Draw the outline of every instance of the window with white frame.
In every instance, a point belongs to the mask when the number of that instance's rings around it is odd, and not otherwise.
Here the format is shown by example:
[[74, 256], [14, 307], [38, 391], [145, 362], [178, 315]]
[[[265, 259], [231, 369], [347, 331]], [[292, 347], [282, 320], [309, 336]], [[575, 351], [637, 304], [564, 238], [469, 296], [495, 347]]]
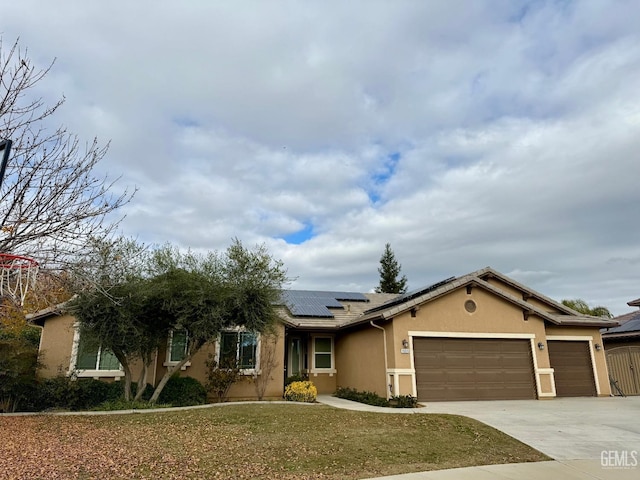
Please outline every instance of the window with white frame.
[[[167, 343], [166, 359], [163, 366], [171, 366], [176, 364], [183, 360], [187, 354], [189, 335], [186, 329], [171, 330]], [[192, 364], [190, 362], [186, 362], [182, 368], [183, 370]]]
[[72, 361], [71, 370], [76, 372], [78, 376], [122, 376], [123, 372], [120, 364], [113, 352], [108, 349], [103, 347], [100, 342], [92, 338], [88, 335], [81, 335], [79, 329], [76, 329], [74, 336], [74, 345], [72, 353]]
[[218, 363], [221, 368], [226, 368], [236, 366], [242, 370], [256, 370], [259, 368], [258, 363], [258, 350], [259, 338], [258, 334], [244, 331], [225, 331], [220, 334]]
[[313, 357], [312, 373], [335, 373], [334, 360], [334, 338], [330, 336], [313, 336]]

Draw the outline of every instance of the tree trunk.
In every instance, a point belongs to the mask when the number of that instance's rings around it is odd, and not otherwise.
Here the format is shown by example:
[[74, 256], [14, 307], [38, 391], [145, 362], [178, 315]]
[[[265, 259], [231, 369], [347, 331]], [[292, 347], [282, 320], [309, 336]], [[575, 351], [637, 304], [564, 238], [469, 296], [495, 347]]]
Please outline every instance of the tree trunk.
[[124, 373], [124, 382], [125, 380], [124, 389], [124, 401], [130, 401], [131, 397], [131, 389], [132, 377], [131, 370], [129, 365], [127, 356], [119, 349], [113, 349], [114, 354], [122, 366]]
[[178, 363], [176, 365], [168, 367], [166, 372], [156, 387], [152, 396], [149, 401], [151, 403], [156, 403], [160, 395], [166, 384], [173, 374], [181, 369], [185, 364], [191, 360], [193, 354], [189, 354]]
[[148, 357], [144, 359], [143, 365], [143, 369], [137, 383], [137, 389], [134, 401], [140, 401], [144, 392], [146, 388], [148, 374], [148, 370], [149, 362]]

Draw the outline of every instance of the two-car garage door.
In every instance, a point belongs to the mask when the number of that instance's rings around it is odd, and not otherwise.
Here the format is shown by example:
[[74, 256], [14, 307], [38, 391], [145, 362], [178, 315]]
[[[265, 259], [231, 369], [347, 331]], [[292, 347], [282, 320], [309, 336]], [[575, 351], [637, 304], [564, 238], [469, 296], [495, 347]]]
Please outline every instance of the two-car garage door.
[[414, 338], [414, 355], [418, 401], [494, 400], [501, 399], [536, 399], [536, 392], [530, 341], [525, 339], [433, 338]]
[[[536, 389], [530, 339], [447, 338], [416, 337], [413, 342], [415, 372], [418, 401], [497, 400], [536, 399]], [[554, 371], [557, 396], [595, 396], [596, 391], [588, 341], [567, 341], [549, 340], [547, 344], [550, 364]]]

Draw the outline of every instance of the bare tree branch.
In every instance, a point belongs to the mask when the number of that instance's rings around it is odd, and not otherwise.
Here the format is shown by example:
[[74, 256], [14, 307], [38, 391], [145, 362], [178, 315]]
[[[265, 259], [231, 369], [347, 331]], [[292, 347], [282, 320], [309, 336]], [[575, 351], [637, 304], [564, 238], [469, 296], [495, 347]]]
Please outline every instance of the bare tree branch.
[[106, 238], [117, 227], [119, 220], [112, 221], [110, 214], [130, 201], [135, 192], [127, 189], [115, 194], [117, 180], [94, 174], [95, 168], [107, 153], [108, 145], [101, 145], [96, 138], [82, 147], [78, 137], [62, 126], [52, 131], [47, 128], [50, 118], [65, 101], [64, 96], [52, 105], [46, 105], [42, 98], [33, 98], [32, 93], [35, 86], [46, 77], [53, 65], [38, 69], [17, 41], [6, 51], [0, 38], [0, 138], [13, 139], [13, 147], [0, 194], [0, 252], [10, 252], [33, 256], [44, 266], [57, 267], [65, 264], [69, 259], [82, 253], [91, 240]]

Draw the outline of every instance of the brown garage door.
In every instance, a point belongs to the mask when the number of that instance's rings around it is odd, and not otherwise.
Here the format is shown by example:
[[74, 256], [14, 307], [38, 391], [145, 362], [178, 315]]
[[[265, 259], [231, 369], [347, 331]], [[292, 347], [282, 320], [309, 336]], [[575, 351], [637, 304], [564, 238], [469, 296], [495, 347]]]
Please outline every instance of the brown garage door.
[[429, 338], [414, 338], [414, 352], [418, 400], [423, 401], [488, 400], [507, 399], [536, 399], [536, 394], [530, 340], [510, 339]]
[[554, 340], [547, 342], [550, 362], [551, 367], [554, 369], [554, 375], [556, 387], [556, 396], [561, 397], [596, 396], [596, 391], [588, 341], [562, 341]]

